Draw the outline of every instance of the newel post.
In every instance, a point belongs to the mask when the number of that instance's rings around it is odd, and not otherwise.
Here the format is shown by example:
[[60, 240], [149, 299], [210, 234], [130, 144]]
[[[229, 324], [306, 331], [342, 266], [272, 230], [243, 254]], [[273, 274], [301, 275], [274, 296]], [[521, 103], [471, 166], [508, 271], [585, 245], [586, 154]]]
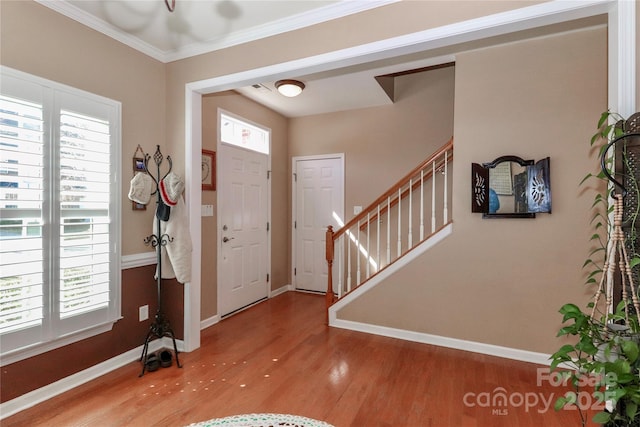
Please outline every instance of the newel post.
[[328, 315], [328, 308], [333, 304], [334, 300], [332, 280], [332, 267], [334, 256], [334, 247], [333, 234], [334, 236], [333, 226], [329, 225], [326, 232], [326, 258], [328, 266], [328, 278], [326, 295], [326, 299], [327, 317]]

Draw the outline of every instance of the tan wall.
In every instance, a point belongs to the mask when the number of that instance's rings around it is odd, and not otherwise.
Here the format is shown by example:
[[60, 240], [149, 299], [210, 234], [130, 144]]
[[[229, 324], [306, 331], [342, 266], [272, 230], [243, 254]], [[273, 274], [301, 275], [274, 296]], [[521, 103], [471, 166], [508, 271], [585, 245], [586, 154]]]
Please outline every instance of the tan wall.
[[[127, 169], [138, 142], [149, 153], [160, 143], [164, 152], [173, 156], [177, 173], [184, 173], [184, 92], [186, 83], [287, 61], [398, 35], [414, 32], [474, 17], [522, 7], [532, 3], [517, 1], [400, 2], [328, 23], [165, 65], [31, 1], [0, 1], [0, 64], [96, 93], [123, 102], [123, 200], [128, 191]], [[449, 239], [431, 264], [451, 265], [451, 259], [468, 260], [468, 274], [442, 272], [437, 279], [447, 279], [445, 288], [431, 287], [426, 294], [422, 283], [414, 278], [425, 274], [425, 267], [413, 265], [405, 273], [412, 281], [399, 280], [399, 287], [412, 293], [411, 301], [388, 285], [372, 300], [368, 295], [356, 309], [374, 313], [374, 321], [425, 331], [440, 333], [446, 328], [455, 337], [550, 352], [556, 324], [546, 318], [539, 328], [540, 313], [555, 313], [558, 304], [538, 292], [545, 289], [560, 301], [576, 299], [583, 279], [578, 277], [584, 253], [573, 246], [566, 254], [550, 244], [555, 264], [562, 260], [564, 283], [546, 272], [547, 257], [531, 260], [524, 271], [511, 266], [509, 282], [497, 281], [484, 266], [501, 257], [474, 256], [469, 246], [480, 253], [485, 250], [479, 241], [458, 237]], [[42, 386], [135, 347], [143, 340], [148, 324], [137, 322], [137, 306], [154, 299], [153, 285], [146, 267], [123, 272], [123, 322], [113, 334], [103, 334], [90, 342], [91, 354], [78, 352], [74, 346], [3, 368], [2, 373], [2, 402]], [[573, 195], [582, 173], [553, 166], [554, 214], [527, 222], [502, 222], [487, 226], [477, 217], [467, 213], [469, 194], [461, 193], [454, 207], [457, 237], [482, 225], [491, 228], [478, 233], [478, 237], [490, 240], [497, 235], [516, 236], [520, 233], [531, 234], [534, 227], [549, 242], [556, 242], [556, 222], [562, 222], [572, 230], [573, 222], [584, 223], [586, 208], [574, 219], [560, 213], [571, 206], [557, 192]], [[492, 159], [493, 153], [472, 148], [480, 140], [491, 143], [499, 133], [494, 125], [497, 114], [482, 105], [479, 111], [468, 96], [456, 99], [456, 157], [468, 150], [461, 164]], [[521, 124], [546, 125], [531, 148], [550, 136], [549, 126], [560, 137], [573, 132], [567, 127], [558, 128], [561, 121], [554, 115], [540, 119], [530, 113], [548, 112], [548, 105], [517, 103], [503, 92], [491, 93], [468, 71], [457, 83], [475, 84], [485, 92], [480, 101], [496, 97], [514, 108], [501, 110], [503, 124], [514, 118]], [[149, 233], [152, 211], [130, 212], [125, 199], [123, 214], [123, 255], [148, 251], [141, 241]], [[585, 135], [591, 133], [594, 110], [602, 110], [603, 106], [577, 105], [583, 114], [571, 114], [569, 124], [584, 120]], [[290, 212], [288, 179], [285, 175], [272, 212]], [[399, 312], [407, 311], [406, 320], [385, 320], [391, 313], [380, 309], [381, 294]], [[534, 286], [509, 287], [515, 281], [532, 276], [532, 265], [543, 267]], [[575, 158], [553, 146], [552, 164], [573, 164]], [[475, 53], [460, 57], [459, 65], [474, 71], [478, 65]], [[494, 287], [502, 300], [516, 303], [485, 306]], [[463, 167], [456, 175], [456, 187], [467, 188], [467, 173]], [[496, 335], [479, 326], [504, 322], [506, 326]], [[512, 140], [501, 140], [494, 150], [502, 152], [521, 136]], [[416, 317], [416, 311], [426, 307], [435, 310], [426, 317]], [[534, 320], [511, 323], [521, 311]], [[568, 140], [583, 148], [584, 134]], [[487, 70], [501, 71], [497, 64], [483, 63]], [[427, 303], [423, 308], [411, 304], [413, 299]], [[557, 109], [564, 111], [565, 100], [560, 97]], [[278, 270], [288, 275], [288, 266], [278, 265]], [[452, 294], [462, 300], [447, 305]], [[572, 52], [559, 62], [574, 61]], [[569, 87], [582, 76], [575, 72]], [[171, 317], [172, 324], [180, 330], [179, 320]], [[170, 315], [180, 317], [179, 310], [168, 310]], [[484, 304], [470, 303], [480, 295]], [[541, 156], [533, 150], [522, 155]], [[451, 245], [457, 242], [463, 248], [454, 250]], [[489, 116], [477, 121], [478, 112]], [[574, 236], [584, 236], [583, 230], [577, 230]], [[556, 184], [565, 173], [562, 187]], [[593, 67], [590, 62], [584, 69], [591, 72]], [[443, 327], [442, 318], [450, 319]], [[637, 86], [640, 99], [640, 80]]]
[[[582, 178], [597, 167], [597, 160], [589, 154], [589, 141], [600, 114], [607, 107], [606, 29], [600, 28], [458, 54], [456, 62], [454, 168], [453, 235], [382, 284], [339, 312], [339, 318], [549, 354], [559, 347], [555, 335], [560, 325], [559, 307], [566, 302], [586, 303], [584, 260], [588, 257], [590, 207], [594, 193], [577, 186]], [[497, 219], [483, 220], [480, 214], [470, 214], [470, 163], [490, 161], [506, 153], [534, 159], [550, 156], [553, 214], [541, 214], [534, 220]]]
[[391, 105], [290, 119], [290, 156], [297, 156], [336, 153], [345, 153], [345, 222], [353, 217], [353, 205], [359, 205], [365, 207], [416, 166], [453, 137], [454, 86], [455, 67], [447, 67], [423, 73], [412, 74], [396, 78], [395, 86], [396, 102]]
[[[290, 229], [288, 225], [287, 196], [285, 192], [289, 178], [288, 169], [289, 164], [287, 130], [288, 120], [283, 116], [232, 91], [228, 91], [204, 96], [202, 104], [203, 118], [203, 148], [215, 151], [217, 142], [217, 112], [219, 108], [271, 129], [271, 184], [272, 188], [271, 255], [271, 291], [289, 284], [289, 272], [286, 267], [290, 258]], [[216, 192], [203, 192], [202, 204], [214, 204], [214, 217], [202, 217], [202, 258], [201, 319], [205, 320], [217, 314], [217, 252], [218, 242], [216, 226], [218, 207]]]
[[3, 65], [107, 97], [122, 103], [122, 198], [123, 202], [122, 221], [122, 255], [151, 251], [142, 240], [151, 233], [154, 205], [143, 211], [132, 211], [130, 202], [127, 198], [132, 171], [132, 158], [138, 144], [147, 152], [153, 153], [158, 143], [165, 154], [172, 154], [165, 145], [165, 65], [32, 1], [3, 1], [1, 5], [1, 21], [0, 60]]
[[[122, 105], [122, 164], [123, 170], [122, 253], [125, 255], [149, 251], [143, 242], [144, 237], [151, 233], [153, 209], [133, 212], [127, 197], [132, 170], [132, 158], [139, 143], [145, 151], [155, 151], [155, 144], [161, 144], [164, 152], [165, 128], [165, 65], [34, 2], [26, 1], [1, 1], [0, 6], [0, 61], [3, 65], [120, 101]], [[122, 319], [116, 322], [112, 331], [3, 367], [1, 374], [2, 391], [1, 398], [3, 402], [56, 381], [126, 352], [143, 344], [157, 306], [153, 265], [122, 271]], [[174, 281], [165, 281], [164, 291], [166, 295], [164, 308], [178, 337], [183, 337], [183, 306], [182, 287]], [[138, 322], [138, 306], [149, 304], [151, 319], [143, 322]]]

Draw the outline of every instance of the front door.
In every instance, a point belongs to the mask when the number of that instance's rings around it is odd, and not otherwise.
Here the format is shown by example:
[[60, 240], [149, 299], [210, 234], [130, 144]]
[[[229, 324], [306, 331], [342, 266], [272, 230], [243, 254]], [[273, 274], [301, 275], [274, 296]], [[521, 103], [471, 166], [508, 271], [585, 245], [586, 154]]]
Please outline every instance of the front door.
[[294, 285], [296, 289], [320, 292], [327, 292], [327, 269], [325, 241], [327, 226], [332, 224], [334, 231], [339, 228], [339, 223], [344, 221], [344, 159], [342, 155], [327, 155], [325, 156], [302, 157], [294, 158], [293, 162], [294, 176], [293, 188], [294, 194], [294, 234], [293, 243]]
[[[219, 213], [218, 246], [218, 312], [221, 317], [268, 297], [268, 155], [222, 143], [219, 147], [218, 157], [219, 179], [218, 209]], [[207, 244], [203, 241], [203, 251]]]

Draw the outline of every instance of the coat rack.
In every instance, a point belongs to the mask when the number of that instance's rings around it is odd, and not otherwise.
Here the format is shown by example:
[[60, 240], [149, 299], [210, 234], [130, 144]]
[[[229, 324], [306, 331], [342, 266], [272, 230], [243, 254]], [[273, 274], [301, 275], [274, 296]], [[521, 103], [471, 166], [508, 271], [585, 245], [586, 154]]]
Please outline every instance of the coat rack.
[[[176, 363], [179, 368], [182, 367], [179, 361], [175, 336], [168, 320], [164, 315], [162, 309], [161, 289], [162, 273], [162, 249], [174, 239], [168, 235], [161, 233], [161, 220], [158, 218], [156, 222], [156, 228], [155, 233], [150, 235], [144, 239], [145, 245], [150, 245], [156, 250], [157, 262], [157, 309], [154, 321], [151, 325], [144, 344], [142, 354], [140, 360], [143, 366], [142, 371], [139, 376], [143, 376], [145, 372], [149, 343], [154, 337], [161, 338], [167, 336], [172, 338], [175, 355]], [[165, 157], [169, 165], [168, 171], [163, 175], [161, 175], [161, 165], [163, 162], [163, 156], [160, 150], [160, 146], [157, 144], [157, 148], [153, 156], [153, 160], [156, 166], [156, 174], [155, 176], [149, 172], [149, 163], [152, 157], [151, 155], [145, 153], [144, 162], [146, 173], [150, 175], [155, 184], [155, 190], [152, 194], [156, 194], [157, 200], [156, 216], [162, 203], [161, 196], [159, 189], [160, 183], [172, 171], [172, 161], [170, 156]]]

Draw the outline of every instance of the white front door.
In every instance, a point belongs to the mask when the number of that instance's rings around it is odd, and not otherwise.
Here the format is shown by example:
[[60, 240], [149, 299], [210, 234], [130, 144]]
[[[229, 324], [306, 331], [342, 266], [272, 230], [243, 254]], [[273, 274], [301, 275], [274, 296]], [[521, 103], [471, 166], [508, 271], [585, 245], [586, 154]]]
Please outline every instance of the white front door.
[[[220, 317], [268, 297], [268, 156], [264, 154], [220, 143], [217, 164], [219, 169], [218, 178], [219, 223], [218, 236], [218, 311]], [[203, 242], [203, 251], [206, 251], [206, 242]]]
[[294, 284], [295, 289], [323, 292], [327, 290], [327, 269], [325, 240], [327, 227], [332, 224], [334, 231], [339, 228], [339, 221], [344, 222], [344, 155], [333, 155], [306, 157], [298, 157], [293, 159], [294, 180], [293, 184], [294, 210], [293, 214], [294, 224], [293, 252]]

